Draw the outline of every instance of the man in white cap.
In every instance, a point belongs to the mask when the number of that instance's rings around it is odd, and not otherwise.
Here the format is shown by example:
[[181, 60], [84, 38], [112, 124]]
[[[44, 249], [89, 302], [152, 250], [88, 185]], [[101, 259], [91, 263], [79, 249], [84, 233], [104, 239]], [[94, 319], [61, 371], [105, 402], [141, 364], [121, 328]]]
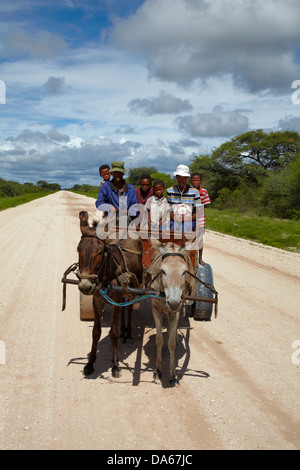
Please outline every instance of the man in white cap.
[[[177, 168], [174, 174], [177, 180], [177, 185], [172, 187], [167, 190], [167, 197], [168, 203], [172, 206], [181, 205], [185, 205], [190, 207], [192, 214], [191, 218], [191, 222], [187, 223], [184, 220], [184, 225], [183, 230], [191, 231], [195, 229], [196, 221], [196, 208], [201, 206], [201, 201], [199, 191], [187, 184], [187, 180], [189, 179], [190, 175], [189, 167], [185, 165], [181, 164]], [[174, 209], [170, 213], [170, 228], [176, 230], [181, 228], [181, 222], [179, 227], [174, 221]]]

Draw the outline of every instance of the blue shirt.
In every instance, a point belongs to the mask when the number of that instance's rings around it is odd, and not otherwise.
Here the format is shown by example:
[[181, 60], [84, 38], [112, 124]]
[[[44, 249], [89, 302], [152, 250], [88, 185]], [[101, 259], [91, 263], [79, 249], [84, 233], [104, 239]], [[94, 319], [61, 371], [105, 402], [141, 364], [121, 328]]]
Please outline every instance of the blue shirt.
[[[112, 181], [108, 181], [101, 185], [99, 191], [97, 200], [95, 203], [97, 209], [110, 212], [103, 205], [107, 205], [106, 204], [114, 206], [119, 211], [119, 190], [117, 189]], [[127, 198], [127, 209], [134, 204], [138, 204], [135, 188], [133, 185], [124, 182], [124, 185], [120, 195]], [[100, 206], [102, 205], [102, 209]]]

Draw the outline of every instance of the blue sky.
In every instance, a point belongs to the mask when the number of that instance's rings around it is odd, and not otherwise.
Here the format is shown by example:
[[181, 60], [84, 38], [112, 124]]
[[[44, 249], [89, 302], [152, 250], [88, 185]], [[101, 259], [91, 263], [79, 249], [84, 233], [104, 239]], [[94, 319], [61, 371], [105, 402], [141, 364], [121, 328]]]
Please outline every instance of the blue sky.
[[139, 166], [154, 166], [160, 171], [171, 173], [179, 163], [189, 164], [193, 156], [208, 153], [215, 147], [241, 133], [252, 129], [279, 130], [290, 129], [300, 132], [300, 105], [292, 101], [292, 83], [300, 78], [300, 2], [296, 0], [135, 0], [56, 0], [45, 3], [41, 0], [17, 0], [0, 4], [0, 177], [20, 182], [44, 180], [59, 183], [63, 188], [85, 183], [99, 184], [98, 166], [118, 159], [124, 161], [127, 169]]

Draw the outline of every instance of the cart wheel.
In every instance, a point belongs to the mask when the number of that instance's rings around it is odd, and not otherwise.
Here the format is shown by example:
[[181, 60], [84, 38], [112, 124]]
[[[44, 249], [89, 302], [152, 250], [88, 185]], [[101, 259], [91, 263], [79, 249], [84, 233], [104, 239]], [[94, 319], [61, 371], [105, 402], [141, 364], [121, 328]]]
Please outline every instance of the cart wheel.
[[85, 295], [80, 292], [79, 291], [80, 299], [80, 320], [83, 321], [93, 321], [94, 319], [93, 299], [93, 295]]
[[[213, 307], [212, 303], [205, 302], [195, 301], [192, 307], [194, 312], [193, 318], [197, 321], [210, 321], [212, 313]], [[199, 265], [197, 271], [197, 276], [204, 282], [213, 286], [213, 274], [211, 266], [208, 263], [203, 266]], [[198, 280], [196, 283], [196, 296], [209, 298], [213, 300], [213, 293], [202, 284]]]

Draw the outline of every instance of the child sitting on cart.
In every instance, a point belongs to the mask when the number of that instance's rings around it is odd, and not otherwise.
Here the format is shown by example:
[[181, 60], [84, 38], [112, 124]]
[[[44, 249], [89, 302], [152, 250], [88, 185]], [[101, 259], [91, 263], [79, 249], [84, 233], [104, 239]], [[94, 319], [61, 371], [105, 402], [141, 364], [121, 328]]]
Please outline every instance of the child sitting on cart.
[[153, 195], [147, 201], [145, 205], [146, 213], [145, 212], [146, 217], [144, 220], [147, 219], [148, 227], [152, 229], [157, 229], [166, 230], [169, 225], [169, 215], [170, 207], [166, 199], [163, 195], [165, 188], [164, 181], [158, 180], [153, 183]]

